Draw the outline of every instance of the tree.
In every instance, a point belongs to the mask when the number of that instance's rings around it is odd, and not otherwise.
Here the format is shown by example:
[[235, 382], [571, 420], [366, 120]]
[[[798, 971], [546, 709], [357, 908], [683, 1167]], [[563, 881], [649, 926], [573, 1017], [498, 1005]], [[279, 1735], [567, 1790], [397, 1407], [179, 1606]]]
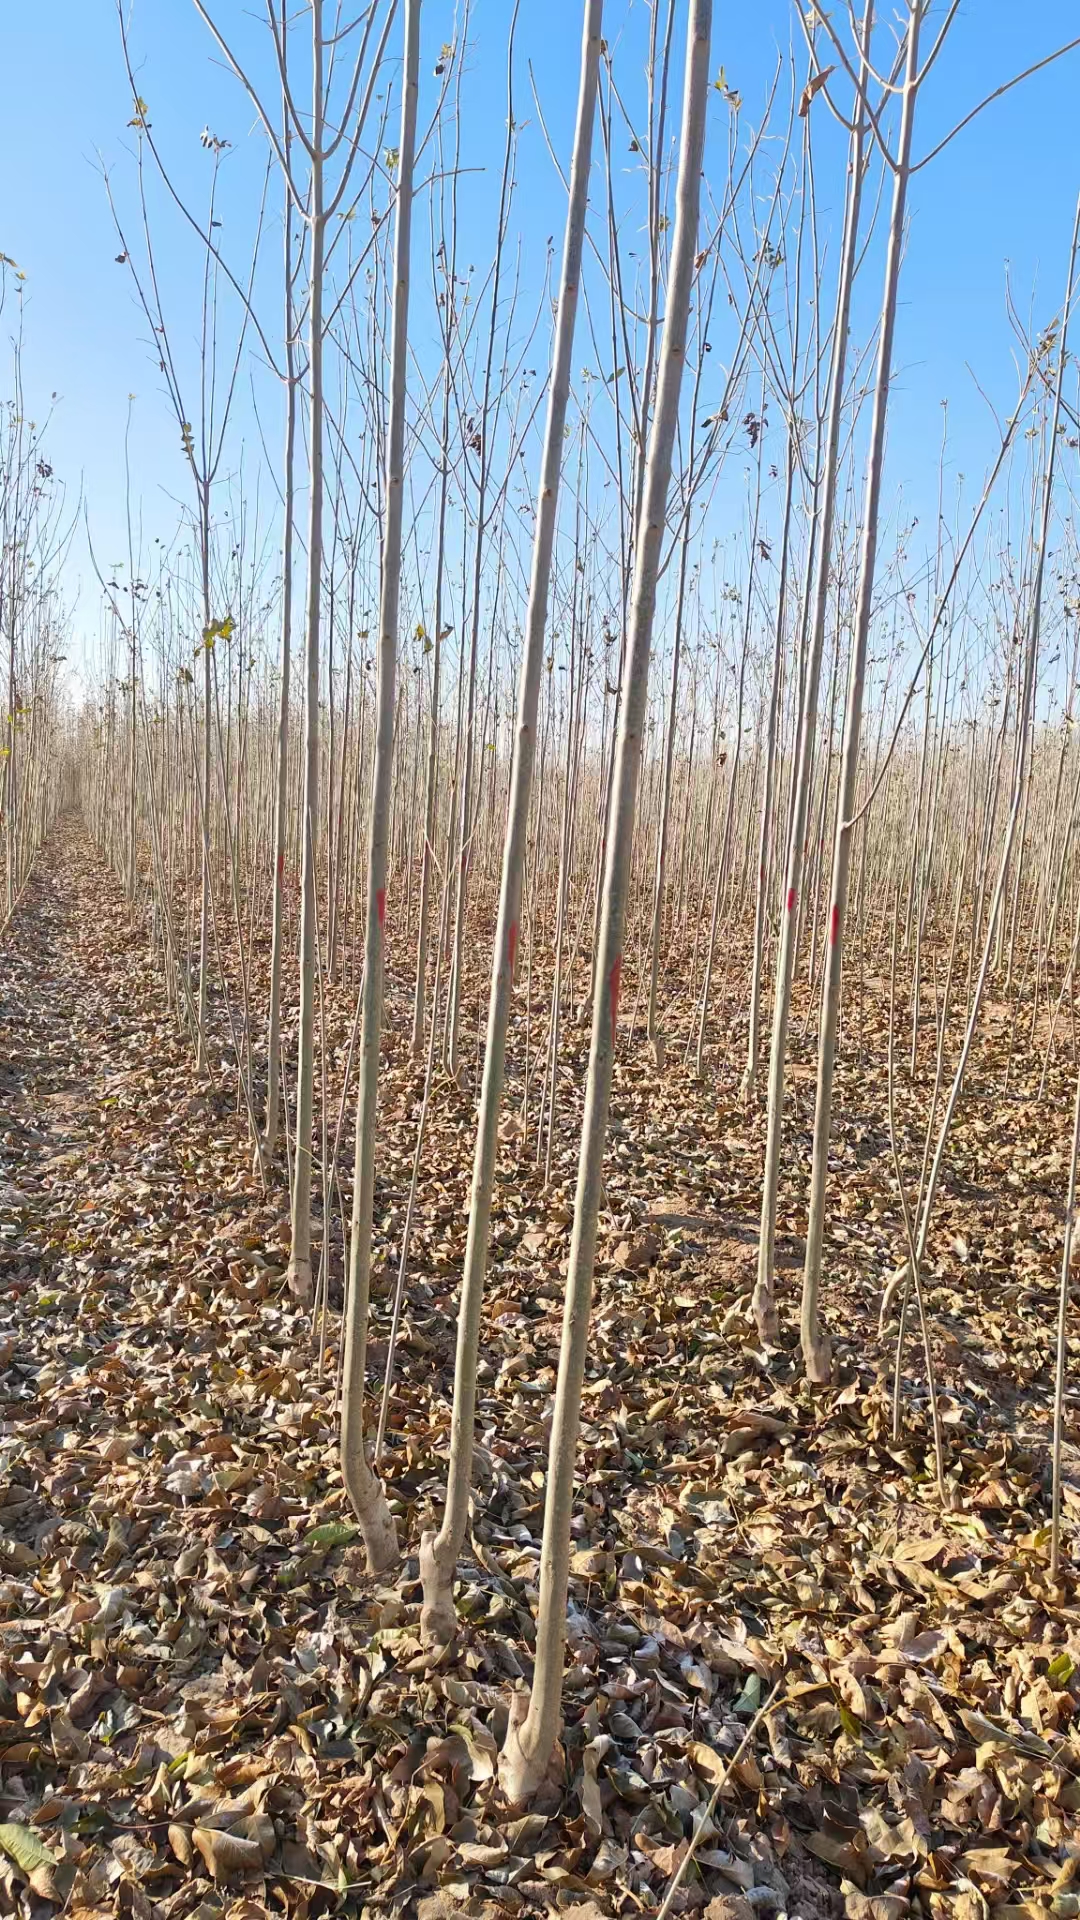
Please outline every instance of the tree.
[[689, 13], [675, 222], [655, 406], [648, 447], [627, 634], [625, 689], [615, 753], [611, 820], [605, 864], [601, 921], [575, 1210], [548, 1467], [535, 1668], [531, 1693], [514, 1695], [499, 1776], [510, 1801], [518, 1805], [534, 1792], [547, 1771], [558, 1732], [576, 1446], [588, 1334], [603, 1158], [612, 1085], [626, 901], [634, 827], [659, 562], [667, 515], [667, 497], [684, 367], [696, 253], [712, 18], [711, 0], [692, 0]]
[[344, 1322], [341, 1453], [344, 1481], [359, 1521], [372, 1571], [381, 1571], [397, 1558], [396, 1531], [381, 1484], [366, 1460], [363, 1413], [370, 1284], [378, 1081], [382, 1023], [388, 847], [391, 803], [401, 567], [411, 230], [418, 91], [420, 0], [405, 0], [405, 58], [397, 168], [394, 279], [379, 627], [377, 705], [369, 835], [366, 922], [348, 1289]]
[[831, 1346], [820, 1325], [819, 1299], [833, 1086], [839, 1016], [844, 926], [849, 882], [853, 814], [858, 776], [867, 648], [872, 613], [886, 426], [915, 109], [921, 78], [918, 62], [920, 32], [926, 0], [909, 0], [901, 113], [885, 271], [871, 429], [862, 517], [862, 544], [837, 807], [826, 958], [822, 992], [809, 1219], [804, 1267], [801, 1342], [808, 1379], [823, 1384], [831, 1378]]
[[522, 891], [551, 570], [586, 219], [593, 125], [601, 44], [602, 0], [585, 0], [579, 89], [560, 290], [533, 545], [532, 565], [521, 667], [507, 829], [504, 841], [498, 918], [493, 957], [483, 1082], [477, 1126], [468, 1232], [459, 1308], [450, 1458], [444, 1518], [438, 1535], [426, 1534], [421, 1542], [421, 1571], [424, 1584], [423, 1632], [433, 1641], [448, 1641], [457, 1626], [451, 1590], [467, 1522], [472, 1469], [477, 1356], [480, 1316], [486, 1268], [507, 1038], [519, 935]]
[[775, 981], [767, 1104], [767, 1126], [757, 1274], [753, 1303], [759, 1332], [766, 1341], [776, 1338], [777, 1320], [774, 1297], [775, 1224], [779, 1179], [788, 1027], [794, 971], [798, 914], [809, 817], [821, 669], [824, 646], [845, 389], [851, 299], [858, 256], [860, 214], [867, 128], [864, 97], [874, 0], [867, 0], [862, 21], [860, 82], [850, 143], [843, 229], [831, 345], [828, 407], [822, 475], [815, 499], [820, 525], [813, 536], [819, 560], [796, 753], [796, 764]]
[[[296, 1142], [293, 1179], [289, 1286], [301, 1301], [310, 1302], [313, 1293], [311, 1251], [312, 1123], [314, 1081], [317, 918], [316, 856], [319, 825], [320, 654], [323, 578], [324, 456], [325, 410], [323, 367], [325, 336], [323, 305], [328, 222], [342, 204], [358, 157], [396, 1], [391, 0], [364, 76], [379, 9], [373, 3], [365, 16], [349, 85], [339, 107], [337, 132], [328, 131], [328, 91], [333, 81], [334, 61], [326, 68], [328, 45], [336, 56], [340, 35], [326, 36], [323, 19], [324, 0], [307, 0], [311, 17], [311, 103], [309, 115], [302, 115], [294, 102], [289, 76], [289, 42], [268, 0], [267, 14], [288, 117], [297, 143], [307, 159], [306, 189], [295, 175], [288, 146], [277, 135], [252, 81], [229, 47], [202, 0], [192, 0], [229, 65], [249, 95], [279, 163], [293, 206], [307, 228], [308, 529], [304, 667], [305, 692], [301, 844], [300, 992], [296, 1111]], [[344, 153], [335, 187], [328, 187], [327, 167], [340, 146]]]

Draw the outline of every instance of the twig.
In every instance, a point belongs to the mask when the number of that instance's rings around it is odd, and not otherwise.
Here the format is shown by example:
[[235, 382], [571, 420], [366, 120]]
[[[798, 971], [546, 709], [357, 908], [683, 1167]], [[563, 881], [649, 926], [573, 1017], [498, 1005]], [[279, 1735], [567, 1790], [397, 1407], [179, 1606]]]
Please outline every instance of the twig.
[[766, 1701], [761, 1705], [748, 1725], [740, 1742], [722, 1774], [705, 1809], [699, 1817], [687, 1850], [670, 1884], [655, 1920], [665, 1920], [672, 1910], [675, 1896], [687, 1874], [723, 1789], [726, 1785], [734, 1768], [738, 1764], [766, 1713], [776, 1704], [784, 1704], [786, 1700], [778, 1702], [777, 1697], [784, 1677], [782, 1673]]

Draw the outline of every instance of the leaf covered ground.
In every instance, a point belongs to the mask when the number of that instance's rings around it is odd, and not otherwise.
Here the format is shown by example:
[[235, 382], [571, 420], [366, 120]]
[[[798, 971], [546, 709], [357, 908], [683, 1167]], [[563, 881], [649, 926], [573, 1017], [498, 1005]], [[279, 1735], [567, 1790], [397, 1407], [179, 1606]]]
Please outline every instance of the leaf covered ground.
[[[1048, 1424], [1072, 1066], [1064, 1055], [1036, 1100], [1041, 1061], [1004, 1002], [989, 1005], [932, 1235], [927, 1284], [948, 1451], [949, 1507], [937, 1502], [920, 1352], [909, 1342], [902, 1441], [890, 1440], [889, 1338], [876, 1334], [881, 1288], [904, 1250], [882, 1098], [887, 980], [867, 969], [850, 1004], [838, 1089], [826, 1304], [839, 1359], [835, 1388], [810, 1392], [791, 1347], [763, 1352], [745, 1312], [754, 1263], [762, 1123], [737, 1103], [745, 974], [733, 965], [716, 998], [720, 1055], [694, 1080], [676, 1033], [662, 1073], [635, 1043], [619, 1067], [584, 1407], [565, 1688], [566, 1732], [555, 1778], [524, 1814], [502, 1804], [495, 1771], [511, 1690], [530, 1675], [546, 1454], [587, 1032], [567, 1031], [554, 1181], [546, 1192], [508, 1100], [483, 1336], [474, 1521], [459, 1590], [462, 1636], [438, 1659], [420, 1647], [416, 1544], [444, 1485], [454, 1334], [473, 1120], [471, 1072], [435, 1093], [383, 1469], [407, 1553], [400, 1580], [368, 1579], [336, 1463], [334, 1311], [325, 1356], [285, 1288], [287, 1191], [260, 1191], [227, 1068], [203, 1082], [169, 1020], [145, 937], [81, 831], [69, 826], [48, 847], [0, 948], [0, 1911], [249, 1920], [263, 1914], [629, 1914], [656, 1911], [717, 1782], [753, 1725], [673, 1908], [727, 1920], [899, 1920], [908, 1912], [955, 1920], [1080, 1914], [1080, 1628], [1072, 1545], [1079, 1500], [1067, 1477], [1065, 1574], [1048, 1579]], [[394, 999], [381, 1108], [373, 1390], [377, 1391], [423, 1078], [407, 1052], [407, 987]], [[797, 1044], [780, 1239], [785, 1324], [790, 1326], [804, 1219], [812, 1053]], [[918, 1083], [901, 1102], [900, 1151], [913, 1184], [921, 1152]], [[352, 1017], [343, 993], [327, 1007], [328, 1054], [340, 1072]], [[1067, 1472], [1080, 1429], [1069, 1398]]]

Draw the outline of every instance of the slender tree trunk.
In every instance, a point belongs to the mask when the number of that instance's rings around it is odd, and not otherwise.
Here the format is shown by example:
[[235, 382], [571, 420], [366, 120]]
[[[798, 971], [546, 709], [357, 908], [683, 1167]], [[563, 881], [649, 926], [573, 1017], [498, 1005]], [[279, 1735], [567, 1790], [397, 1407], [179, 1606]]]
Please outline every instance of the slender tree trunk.
[[472, 863], [476, 685], [488, 484], [491, 456], [491, 390], [515, 133], [513, 106], [513, 53], [518, 4], [516, 0], [512, 10], [508, 49], [508, 103], [506, 141], [500, 193], [496, 253], [479, 428], [480, 440], [466, 710], [459, 809], [460, 822], [453, 931], [453, 947], [447, 1016], [446, 1068], [453, 1079], [458, 1072], [458, 1040], [469, 873]]
[[280, 1103], [280, 1021], [281, 975], [285, 934], [284, 879], [288, 808], [288, 763], [295, 485], [295, 435], [297, 402], [292, 287], [292, 203], [286, 191], [285, 238], [286, 411], [283, 492], [280, 676], [278, 703], [273, 834], [271, 965], [269, 989], [267, 1087], [263, 1149], [268, 1164], [276, 1149]]
[[[765, 743], [751, 974], [751, 995], [747, 1059], [741, 1090], [743, 1100], [754, 1102], [757, 1086], [762, 975], [765, 966], [764, 939], [768, 891], [767, 856], [772, 819], [773, 794], [777, 753], [777, 736], [781, 695], [782, 653], [786, 604], [796, 449], [796, 421], [789, 419], [784, 508], [769, 709]], [[798, 370], [793, 366], [792, 379], [794, 385]]]
[[1076, 1206], [1078, 1156], [1080, 1156], [1080, 1074], [1078, 1074], [1073, 1117], [1072, 1142], [1067, 1193], [1057, 1329], [1053, 1429], [1050, 1575], [1054, 1581], [1059, 1577], [1062, 1493], [1062, 1463], [1067, 1357], [1067, 1335], [1072, 1259], [1072, 1247]]
[[417, 1056], [422, 1050], [425, 1013], [428, 935], [432, 876], [434, 865], [440, 717], [443, 582], [449, 461], [448, 452], [450, 385], [450, 369], [448, 356], [444, 384], [443, 431], [440, 482], [439, 528], [436, 561], [433, 649], [428, 742], [425, 784], [425, 798], [412, 1036], [412, 1052]]
[[[767, 1132], [763, 1179], [757, 1276], [752, 1303], [761, 1338], [770, 1341], [776, 1338], [777, 1320], [774, 1297], [775, 1229], [780, 1166], [787, 1041], [800, 914], [799, 907], [811, 800], [820, 679], [829, 592], [832, 534], [838, 480], [839, 446], [843, 413], [851, 298], [857, 260], [865, 133], [865, 117], [858, 109], [849, 155], [848, 189], [833, 331], [824, 471], [821, 486], [818, 568], [809, 658], [804, 684], [775, 985], [767, 1105]], [[867, 0], [862, 27], [862, 47], [868, 51], [872, 22], [872, 0]]]
[[399, 144], [390, 376], [389, 430], [387, 438], [375, 752], [371, 800], [362, 1012], [348, 1287], [344, 1328], [341, 1453], [343, 1478], [362, 1530], [370, 1569], [378, 1573], [394, 1563], [398, 1553], [396, 1529], [383, 1488], [366, 1458], [363, 1408], [369, 1309], [377, 1101], [382, 1022], [387, 873], [392, 783], [401, 561], [411, 226], [418, 87], [420, 0], [405, 0], [405, 63]]
[[605, 863], [602, 918], [575, 1209], [548, 1467], [535, 1670], [531, 1695], [514, 1695], [499, 1777], [511, 1803], [519, 1804], [536, 1791], [550, 1764], [559, 1724], [576, 1446], [589, 1328], [598, 1213], [614, 1060], [627, 887], [629, 880], [659, 562], [667, 515], [667, 498], [684, 365], [696, 249], [710, 54], [712, 0], [692, 0], [688, 20], [684, 112], [676, 193], [676, 217], [656, 405], [649, 442], [642, 510], [637, 529], [634, 577], [626, 652], [626, 681], [615, 758], [613, 802]]
[[[659, 1038], [657, 1023], [660, 960], [666, 879], [667, 851], [677, 724], [680, 661], [688, 569], [691, 501], [688, 497], [680, 553], [678, 586], [673, 637], [671, 674], [654, 881], [647, 1033], [655, 1048]], [[688, 496], [692, 486], [692, 453], [691, 470], [688, 480]]]
[[421, 1624], [426, 1639], [448, 1641], [456, 1629], [452, 1582], [467, 1523], [473, 1448], [479, 1323], [485, 1277], [506, 1048], [518, 934], [550, 580], [586, 216], [597, 79], [601, 48], [602, 0], [586, 0], [580, 80], [560, 296], [538, 498], [524, 648], [522, 657], [508, 824], [504, 844], [498, 921], [493, 959], [486, 1046], [459, 1317], [446, 1508], [440, 1533], [425, 1535], [420, 1548], [424, 1596]]
[[198, 1067], [205, 1072], [207, 1064], [207, 1045], [209, 954], [211, 912], [211, 797], [211, 637], [209, 631], [211, 620], [209, 573], [210, 515], [209, 482], [204, 476], [199, 485], [201, 593], [203, 624], [203, 754], [201, 832], [201, 889], [199, 957]]
[[925, 0], [912, 0], [909, 16], [899, 142], [890, 225], [863, 518], [861, 564], [849, 676], [848, 700], [836, 816], [828, 941], [823, 982], [810, 1203], [803, 1286], [801, 1341], [808, 1379], [819, 1385], [831, 1378], [831, 1349], [820, 1327], [819, 1302], [835, 1060], [839, 1019], [844, 925], [847, 902], [855, 796], [858, 776], [867, 646], [872, 610], [885, 437], [914, 115], [918, 85], [918, 46]]
[[309, 319], [309, 505], [305, 658], [306, 682], [303, 795], [301, 821], [300, 998], [294, 1169], [292, 1197], [291, 1251], [288, 1275], [289, 1288], [304, 1304], [312, 1300], [311, 1232], [312, 1123], [314, 1079], [315, 969], [318, 907], [316, 865], [319, 816], [320, 630], [323, 545], [323, 444], [324, 426], [322, 305], [325, 238], [323, 131], [324, 110], [322, 0], [312, 0], [312, 142], [310, 208]]

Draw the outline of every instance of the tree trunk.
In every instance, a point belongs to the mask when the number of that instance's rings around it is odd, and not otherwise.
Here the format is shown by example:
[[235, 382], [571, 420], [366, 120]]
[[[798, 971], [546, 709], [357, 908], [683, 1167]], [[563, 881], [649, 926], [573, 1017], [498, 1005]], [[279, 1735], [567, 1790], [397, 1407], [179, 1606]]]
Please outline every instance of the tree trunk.
[[636, 531], [635, 565], [626, 654], [626, 681], [615, 758], [611, 820], [605, 864], [602, 916], [574, 1220], [548, 1467], [535, 1670], [531, 1695], [515, 1695], [500, 1765], [500, 1780], [511, 1802], [518, 1805], [536, 1791], [550, 1764], [559, 1725], [575, 1459], [589, 1326], [598, 1213], [614, 1060], [626, 895], [630, 869], [658, 572], [684, 364], [697, 238], [711, 34], [712, 0], [692, 0], [688, 22], [683, 124], [676, 195], [676, 217], [655, 413], [649, 443], [642, 512]]
[[821, 1271], [834, 1072], [840, 1004], [843, 941], [853, 827], [852, 819], [858, 776], [867, 645], [872, 612], [879, 509], [897, 301], [914, 116], [918, 85], [918, 45], [925, 0], [913, 0], [909, 17], [899, 142], [890, 224], [864, 506], [860, 574], [849, 676], [848, 701], [836, 815], [828, 942], [823, 981], [809, 1218], [803, 1284], [801, 1343], [809, 1381], [824, 1385], [831, 1377], [830, 1343], [820, 1328], [818, 1299]]
[[503, 854], [498, 922], [493, 958], [486, 1045], [459, 1316], [446, 1507], [440, 1533], [422, 1537], [420, 1566], [425, 1596], [420, 1625], [427, 1640], [446, 1642], [457, 1628], [451, 1588], [467, 1522], [472, 1465], [479, 1325], [486, 1266], [506, 1048], [517, 943], [552, 558], [585, 227], [597, 79], [601, 48], [602, 0], [587, 0], [582, 45], [580, 86], [571, 173], [562, 280], [540, 480], [512, 770], [509, 816]]
[[[761, 1185], [761, 1232], [757, 1241], [757, 1282], [753, 1291], [753, 1314], [763, 1341], [776, 1339], [773, 1267], [776, 1245], [776, 1197], [780, 1188], [780, 1141], [784, 1124], [784, 1075], [788, 1061], [788, 1031], [798, 943], [799, 899], [813, 785], [813, 756], [817, 719], [832, 540], [847, 365], [847, 331], [851, 322], [851, 294], [859, 252], [859, 211], [863, 197], [863, 147], [865, 143], [865, 117], [858, 105], [849, 154], [846, 218], [836, 293], [836, 316], [832, 325], [832, 361], [821, 489], [821, 526], [813, 623], [799, 728], [798, 761], [788, 849], [788, 860], [773, 997], [773, 1040], [769, 1049], [769, 1101], [765, 1139], [765, 1171]], [[868, 0], [863, 17], [863, 52], [870, 52], [873, 0]]]
[[292, 290], [292, 203], [286, 191], [285, 220], [285, 244], [286, 404], [283, 513], [280, 669], [276, 749], [276, 780], [274, 798], [271, 959], [267, 1043], [268, 1050], [266, 1107], [263, 1148], [268, 1164], [276, 1149], [280, 1102], [280, 1015], [281, 975], [284, 941], [284, 876], [287, 827], [289, 712], [290, 691], [296, 406], [297, 402]]
[[419, 65], [419, 21], [421, 0], [405, 0], [405, 70], [401, 110], [396, 211], [395, 256], [378, 667], [376, 738], [372, 785], [362, 1015], [348, 1286], [344, 1328], [341, 1455], [344, 1482], [360, 1523], [371, 1571], [380, 1572], [395, 1562], [398, 1551], [396, 1530], [381, 1483], [366, 1459], [363, 1410], [370, 1286], [376, 1118], [382, 1019], [387, 863], [391, 803], [401, 561], [410, 249]]
[[322, 306], [325, 230], [323, 144], [323, 65], [322, 0], [312, 0], [312, 131], [309, 288], [309, 523], [307, 548], [306, 675], [303, 794], [301, 828], [300, 993], [295, 1142], [289, 1286], [298, 1299], [307, 1304], [312, 1299], [311, 1228], [312, 1119], [314, 1074], [315, 956], [318, 908], [316, 878], [319, 776], [319, 719], [323, 490], [323, 331]]

